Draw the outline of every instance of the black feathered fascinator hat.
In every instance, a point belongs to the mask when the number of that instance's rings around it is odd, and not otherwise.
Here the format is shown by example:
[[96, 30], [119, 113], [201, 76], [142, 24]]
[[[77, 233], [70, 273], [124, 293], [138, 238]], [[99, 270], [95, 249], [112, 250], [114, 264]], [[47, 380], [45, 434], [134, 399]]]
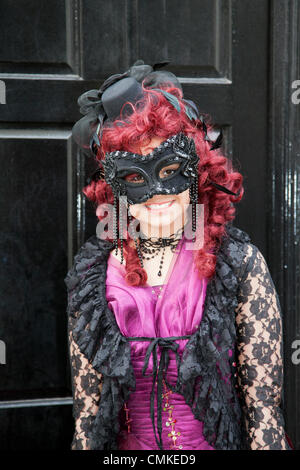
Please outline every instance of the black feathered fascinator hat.
[[[121, 74], [115, 74], [106, 79], [100, 88], [89, 90], [80, 95], [77, 102], [84, 117], [75, 123], [72, 129], [72, 134], [75, 141], [87, 156], [97, 156], [97, 152], [100, 145], [100, 141], [103, 127], [105, 123], [113, 122], [122, 116], [127, 116], [131, 114], [132, 108], [128, 103], [136, 105], [143, 98], [144, 94], [143, 87], [147, 89], [151, 89], [162, 93], [165, 97], [176, 110], [180, 113], [180, 106], [178, 98], [164, 89], [170, 83], [182, 91], [182, 87], [176, 76], [172, 72], [160, 70], [170, 62], [160, 62], [153, 65], [153, 66], [145, 64], [143, 60], [138, 60], [126, 71]], [[192, 121], [198, 119], [201, 121], [206, 141], [211, 144], [210, 150], [214, 150], [220, 147], [222, 142], [222, 130], [214, 141], [210, 140], [207, 134], [207, 128], [203, 116], [199, 115], [199, 112], [194, 102], [190, 100], [182, 99], [187, 117]], [[216, 183], [212, 183], [216, 188], [229, 194], [237, 195], [231, 191]], [[99, 174], [99, 169], [94, 173]], [[94, 179], [93, 174], [91, 179]]]
[[[98, 90], [94, 89], [87, 91], [78, 97], [78, 103], [80, 110], [84, 117], [77, 121], [73, 127], [72, 132], [73, 138], [86, 155], [91, 156], [97, 155], [97, 148], [100, 144], [99, 138], [104, 123], [113, 121], [120, 118], [121, 112], [123, 116], [130, 115], [132, 111], [131, 106], [125, 103], [135, 104], [144, 97], [142, 82], [144, 87], [149, 89], [153, 89], [162, 93], [169, 102], [180, 112], [180, 106], [177, 97], [163, 89], [166, 84], [172, 83], [174, 86], [182, 91], [181, 84], [175, 75], [168, 71], [159, 70], [170, 62], [161, 62], [152, 66], [144, 64], [144, 61], [138, 60], [125, 73], [113, 75], [106, 80]], [[221, 145], [221, 132], [216, 141], [212, 142], [207, 136], [207, 131], [203, 117], [199, 115], [197, 107], [193, 101], [182, 99], [185, 106], [185, 111], [190, 120], [201, 119], [206, 140], [210, 141], [214, 150]]]

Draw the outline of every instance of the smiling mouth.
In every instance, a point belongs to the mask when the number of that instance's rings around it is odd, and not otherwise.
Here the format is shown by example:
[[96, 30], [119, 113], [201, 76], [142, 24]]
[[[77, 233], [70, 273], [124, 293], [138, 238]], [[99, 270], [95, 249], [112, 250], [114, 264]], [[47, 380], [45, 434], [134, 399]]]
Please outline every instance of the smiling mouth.
[[147, 210], [156, 211], [161, 211], [172, 206], [175, 201], [176, 200], [171, 200], [173, 201], [163, 202], [165, 203], [160, 203], [145, 205], [147, 209]]

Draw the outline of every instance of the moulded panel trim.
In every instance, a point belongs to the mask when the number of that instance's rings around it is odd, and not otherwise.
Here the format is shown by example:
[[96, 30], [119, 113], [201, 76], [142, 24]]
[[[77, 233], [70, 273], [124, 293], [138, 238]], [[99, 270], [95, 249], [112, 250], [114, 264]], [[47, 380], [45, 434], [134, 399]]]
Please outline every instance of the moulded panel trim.
[[40, 399], [18, 400], [1, 401], [0, 404], [0, 409], [17, 408], [31, 407], [42, 406], [67, 405], [72, 405], [73, 403], [73, 398], [71, 397], [61, 397], [63, 398], [57, 397], [59, 398]]

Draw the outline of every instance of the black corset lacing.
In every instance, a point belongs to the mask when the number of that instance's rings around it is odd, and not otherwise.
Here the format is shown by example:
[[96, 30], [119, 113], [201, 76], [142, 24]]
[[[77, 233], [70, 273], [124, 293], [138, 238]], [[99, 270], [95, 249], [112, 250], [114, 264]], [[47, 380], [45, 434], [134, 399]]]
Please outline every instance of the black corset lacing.
[[[179, 369], [181, 360], [178, 351], [179, 344], [176, 343], [175, 340], [184, 339], [189, 339], [192, 335], [184, 335], [186, 336], [162, 337], [126, 337], [126, 340], [131, 341], [151, 341], [148, 347], [145, 357], [142, 372], [144, 377], [153, 375], [153, 380], [150, 403], [151, 417], [154, 434], [158, 447], [163, 451], [162, 434], [162, 403], [163, 381], [164, 379], [166, 384], [173, 392], [177, 392], [180, 384], [179, 379]], [[166, 377], [170, 358], [169, 357], [169, 350], [171, 350], [176, 354], [177, 374], [177, 379], [175, 387], [168, 382]], [[155, 425], [154, 403], [155, 393], [155, 384], [157, 378], [157, 431]], [[151, 374], [146, 375], [146, 372], [151, 354], [153, 355], [153, 370]], [[157, 372], [157, 347], [161, 346], [161, 356]], [[159, 439], [157, 437], [157, 433], [158, 431]]]

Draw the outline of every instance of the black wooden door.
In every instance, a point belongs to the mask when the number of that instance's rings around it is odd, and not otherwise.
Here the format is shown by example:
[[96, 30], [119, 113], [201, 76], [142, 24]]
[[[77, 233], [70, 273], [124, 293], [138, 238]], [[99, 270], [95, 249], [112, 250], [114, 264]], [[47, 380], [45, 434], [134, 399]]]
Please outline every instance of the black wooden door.
[[[292, 80], [299, 78], [299, 6], [297, 0], [151, 0], [51, 0], [0, 0], [0, 104], [1, 212], [0, 252], [1, 260], [0, 388], [0, 449], [69, 449], [73, 431], [71, 388], [66, 329], [66, 293], [63, 279], [79, 247], [96, 229], [95, 210], [80, 192], [94, 166], [77, 149], [71, 138], [71, 126], [80, 117], [76, 102], [81, 92], [98, 87], [108, 75], [124, 71], [139, 58], [150, 64], [170, 58], [168, 69], [180, 77], [186, 98], [192, 98], [203, 112], [211, 116], [212, 121], [224, 131], [224, 150], [244, 177], [245, 195], [237, 210], [235, 225], [247, 231], [266, 257], [283, 305], [285, 335], [286, 373], [289, 379], [285, 389], [287, 430], [296, 445], [299, 440], [297, 397], [299, 372], [290, 355], [299, 334], [299, 269], [295, 260], [299, 260], [297, 202], [299, 183], [296, 158], [299, 154], [299, 107], [286, 104]], [[291, 60], [286, 63], [284, 54], [288, 51]]]

